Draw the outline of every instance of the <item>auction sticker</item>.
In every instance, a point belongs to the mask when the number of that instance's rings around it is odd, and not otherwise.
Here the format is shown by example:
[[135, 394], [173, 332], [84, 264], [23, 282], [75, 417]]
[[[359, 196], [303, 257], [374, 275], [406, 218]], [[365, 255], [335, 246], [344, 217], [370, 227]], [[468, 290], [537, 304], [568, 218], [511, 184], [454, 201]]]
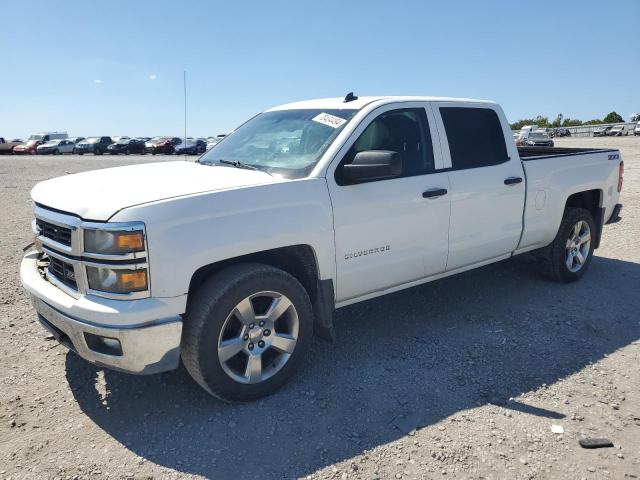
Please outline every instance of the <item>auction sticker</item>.
[[312, 120], [334, 128], [337, 128], [343, 125], [346, 121], [345, 119], [326, 113], [321, 113], [312, 119]]

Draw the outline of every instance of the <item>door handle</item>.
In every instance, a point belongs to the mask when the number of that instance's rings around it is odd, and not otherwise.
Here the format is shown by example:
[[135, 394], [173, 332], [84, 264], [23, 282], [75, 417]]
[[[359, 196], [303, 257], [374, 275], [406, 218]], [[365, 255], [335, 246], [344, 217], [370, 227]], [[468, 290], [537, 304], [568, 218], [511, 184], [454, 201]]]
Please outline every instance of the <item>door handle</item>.
[[438, 188], [440, 189], [431, 189], [424, 192], [423, 191], [422, 197], [425, 198], [436, 198], [447, 194], [448, 193], [447, 189], [443, 188]]
[[508, 177], [508, 178], [504, 180], [504, 184], [509, 186], [514, 185], [521, 183], [523, 179], [520, 177]]

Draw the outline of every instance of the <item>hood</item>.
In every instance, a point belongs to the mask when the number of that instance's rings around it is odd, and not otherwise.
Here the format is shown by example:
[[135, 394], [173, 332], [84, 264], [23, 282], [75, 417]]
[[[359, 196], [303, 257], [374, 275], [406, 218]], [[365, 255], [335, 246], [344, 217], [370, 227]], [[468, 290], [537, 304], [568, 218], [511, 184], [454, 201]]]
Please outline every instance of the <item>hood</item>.
[[106, 221], [117, 212], [127, 207], [180, 196], [285, 181], [262, 172], [222, 166], [211, 166], [185, 161], [175, 161], [127, 166], [86, 172], [55, 178], [38, 183], [31, 191], [31, 196], [34, 201], [44, 206], [74, 214], [89, 220]]

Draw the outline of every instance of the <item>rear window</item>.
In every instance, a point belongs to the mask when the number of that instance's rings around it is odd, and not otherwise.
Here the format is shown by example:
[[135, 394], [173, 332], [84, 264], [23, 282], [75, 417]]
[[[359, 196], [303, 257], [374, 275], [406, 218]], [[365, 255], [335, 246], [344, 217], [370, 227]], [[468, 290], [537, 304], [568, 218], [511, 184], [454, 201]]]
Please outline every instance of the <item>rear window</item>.
[[498, 116], [494, 110], [482, 108], [441, 107], [440, 111], [448, 140], [452, 163], [452, 168], [456, 170], [495, 165], [508, 161], [508, 157], [504, 135]]

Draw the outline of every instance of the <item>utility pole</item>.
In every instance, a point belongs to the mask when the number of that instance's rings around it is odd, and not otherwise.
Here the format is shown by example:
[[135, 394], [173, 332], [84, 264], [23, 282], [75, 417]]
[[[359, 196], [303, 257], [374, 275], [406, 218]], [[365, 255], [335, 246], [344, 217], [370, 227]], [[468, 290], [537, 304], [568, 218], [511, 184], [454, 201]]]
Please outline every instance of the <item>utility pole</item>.
[[187, 70], [183, 71], [183, 82], [184, 104], [184, 142], [186, 146], [187, 138], [187, 97], [186, 76], [186, 71]]

